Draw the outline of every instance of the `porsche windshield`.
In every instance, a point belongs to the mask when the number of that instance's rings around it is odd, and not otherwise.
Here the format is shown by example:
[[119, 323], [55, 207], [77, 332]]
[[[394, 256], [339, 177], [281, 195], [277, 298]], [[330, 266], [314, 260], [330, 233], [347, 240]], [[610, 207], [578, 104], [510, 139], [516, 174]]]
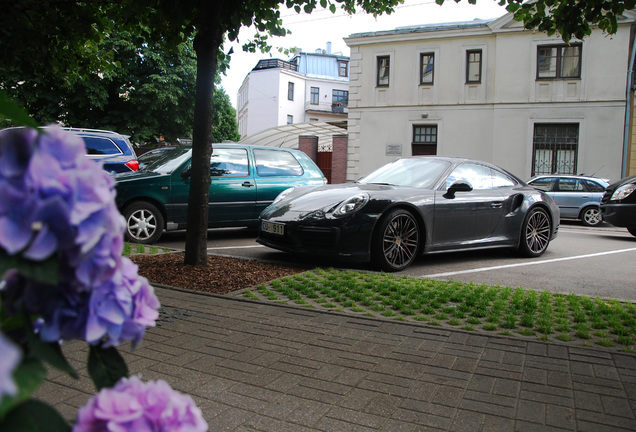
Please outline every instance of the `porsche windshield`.
[[448, 161], [433, 159], [423, 158], [410, 158], [400, 159], [392, 163], [383, 166], [358, 181], [358, 183], [369, 184], [382, 184], [423, 188], [432, 188], [440, 177], [450, 165]]

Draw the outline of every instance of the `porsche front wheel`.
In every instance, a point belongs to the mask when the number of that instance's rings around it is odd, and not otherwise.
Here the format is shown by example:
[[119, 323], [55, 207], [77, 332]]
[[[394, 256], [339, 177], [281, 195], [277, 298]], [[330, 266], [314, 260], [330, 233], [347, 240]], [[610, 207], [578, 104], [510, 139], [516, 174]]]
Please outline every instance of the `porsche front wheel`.
[[419, 250], [421, 234], [419, 225], [413, 214], [400, 208], [389, 213], [380, 221], [378, 230], [374, 237], [371, 252], [372, 263], [375, 267], [385, 271], [392, 272], [404, 270], [413, 262], [417, 255]]

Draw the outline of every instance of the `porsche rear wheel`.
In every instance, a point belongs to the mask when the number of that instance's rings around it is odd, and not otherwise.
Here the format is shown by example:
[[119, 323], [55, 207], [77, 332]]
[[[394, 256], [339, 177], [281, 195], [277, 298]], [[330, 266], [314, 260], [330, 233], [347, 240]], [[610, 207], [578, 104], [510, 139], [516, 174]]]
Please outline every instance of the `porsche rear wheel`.
[[401, 209], [397, 209], [389, 213], [380, 221], [378, 231], [374, 234], [371, 251], [372, 264], [377, 268], [389, 272], [401, 271], [408, 267], [414, 260], [418, 254], [421, 238], [420, 228], [418, 223], [414, 216], [408, 211]]
[[546, 210], [539, 208], [535, 208], [527, 214], [522, 227], [521, 239], [519, 247], [519, 250], [522, 255], [528, 257], [537, 257], [543, 254], [547, 248], [550, 241], [552, 228], [550, 218]]

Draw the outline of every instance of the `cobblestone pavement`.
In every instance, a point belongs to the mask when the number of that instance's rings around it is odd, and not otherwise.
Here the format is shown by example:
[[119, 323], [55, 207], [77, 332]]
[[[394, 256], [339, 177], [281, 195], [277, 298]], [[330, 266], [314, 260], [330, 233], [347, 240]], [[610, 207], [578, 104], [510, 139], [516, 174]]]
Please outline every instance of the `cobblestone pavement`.
[[[192, 396], [202, 411], [211, 431], [392, 431], [621, 431], [636, 430], [636, 355], [552, 343], [508, 339], [500, 336], [469, 333], [457, 330], [354, 316], [158, 287], [156, 292], [163, 306], [158, 327], [148, 330], [143, 342], [133, 354], [125, 347], [120, 348], [132, 373], [146, 380], [163, 379], [177, 390]], [[82, 364], [86, 363], [87, 345], [76, 342], [63, 345], [66, 355], [80, 371], [81, 379], [75, 380], [53, 370], [36, 396], [53, 404], [68, 420], [74, 419], [78, 410], [95, 392]]]

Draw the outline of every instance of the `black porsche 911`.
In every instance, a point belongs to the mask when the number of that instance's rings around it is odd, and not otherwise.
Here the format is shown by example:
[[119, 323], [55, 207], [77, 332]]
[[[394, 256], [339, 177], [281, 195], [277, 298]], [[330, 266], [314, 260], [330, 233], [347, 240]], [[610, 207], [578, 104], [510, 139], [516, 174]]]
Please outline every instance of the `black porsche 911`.
[[463, 158], [431, 156], [416, 156], [400, 159], [383, 166], [354, 183], [288, 189], [279, 195], [275, 201], [261, 213], [257, 242], [282, 251], [332, 256], [358, 261], [371, 261], [375, 268], [386, 271], [400, 271], [409, 266], [419, 254], [498, 247], [516, 248], [523, 256], [538, 257], [545, 252], [550, 241], [556, 237], [559, 225], [560, 213], [552, 198], [545, 193], [529, 186], [510, 173], [489, 163]]

